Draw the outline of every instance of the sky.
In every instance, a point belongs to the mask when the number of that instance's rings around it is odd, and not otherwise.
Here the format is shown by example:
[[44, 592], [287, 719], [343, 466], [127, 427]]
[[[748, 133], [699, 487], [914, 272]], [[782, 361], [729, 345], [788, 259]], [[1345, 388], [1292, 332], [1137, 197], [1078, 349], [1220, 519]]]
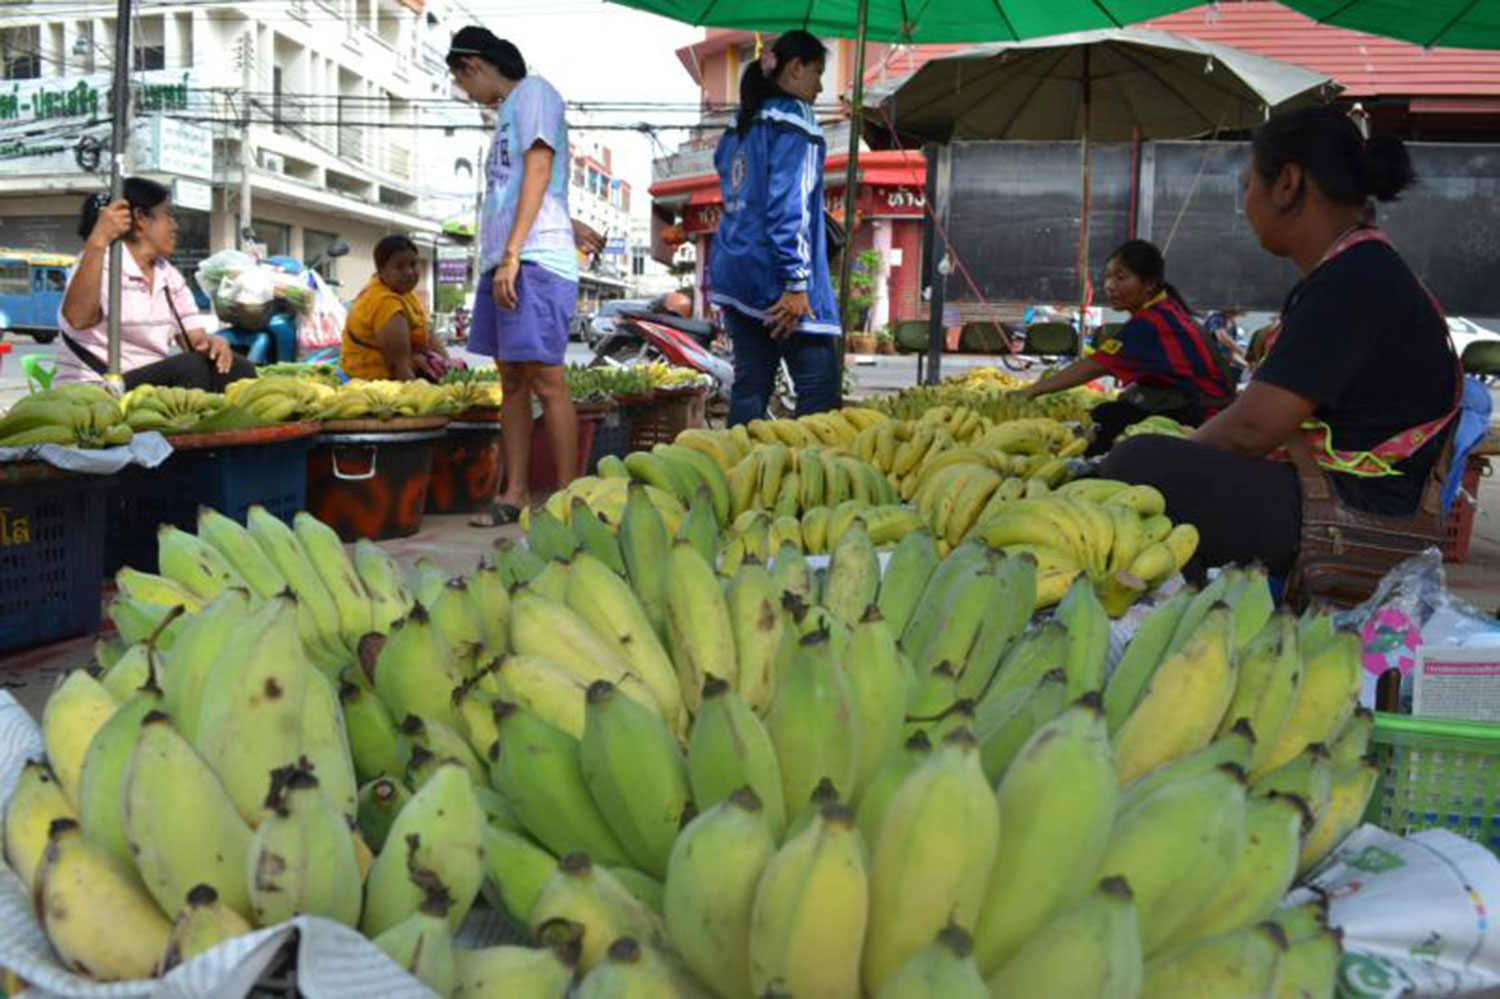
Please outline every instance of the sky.
[[[674, 53], [676, 49], [703, 38], [703, 29], [599, 0], [463, 0], [463, 5], [488, 28], [519, 46], [531, 69], [551, 81], [568, 101], [642, 101], [696, 105], [699, 90]], [[688, 123], [696, 120], [696, 114], [643, 108], [626, 113], [570, 114], [575, 149], [595, 140], [611, 145], [617, 175], [625, 178], [633, 187], [632, 214], [642, 218], [649, 203], [645, 192], [650, 183], [651, 160], [659, 154], [645, 135], [629, 131], [587, 132], [588, 123]], [[660, 136], [669, 152], [688, 135], [677, 130]]]

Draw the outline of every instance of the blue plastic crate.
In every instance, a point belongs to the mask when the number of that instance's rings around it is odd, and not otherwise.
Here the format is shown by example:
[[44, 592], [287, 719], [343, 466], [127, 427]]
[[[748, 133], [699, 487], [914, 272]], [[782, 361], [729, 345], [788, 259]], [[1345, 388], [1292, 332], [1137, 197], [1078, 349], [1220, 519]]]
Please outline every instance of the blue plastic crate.
[[112, 477], [79, 476], [45, 473], [40, 478], [18, 479], [9, 468], [0, 478], [0, 654], [94, 631], [100, 623], [106, 502]]
[[597, 474], [599, 462], [605, 456], [625, 457], [630, 451], [633, 428], [632, 409], [627, 407], [617, 407], [605, 413], [597, 425], [585, 470], [586, 474]]
[[111, 575], [124, 565], [148, 572], [157, 572], [157, 531], [162, 524], [170, 524], [194, 533], [199, 507], [209, 507], [243, 523], [250, 507], [259, 504], [289, 523], [294, 514], [306, 508], [306, 454], [313, 438], [307, 437], [282, 441], [197, 450], [178, 451], [153, 470], [131, 466], [120, 473], [118, 486], [109, 504], [104, 571]]

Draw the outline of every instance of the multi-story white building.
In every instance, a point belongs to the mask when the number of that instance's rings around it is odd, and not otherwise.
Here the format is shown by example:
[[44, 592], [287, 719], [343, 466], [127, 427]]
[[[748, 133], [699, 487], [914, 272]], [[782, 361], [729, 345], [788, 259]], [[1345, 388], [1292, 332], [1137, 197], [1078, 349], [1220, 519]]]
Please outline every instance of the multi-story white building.
[[575, 134], [571, 142], [572, 172], [569, 205], [571, 215], [599, 232], [606, 240], [604, 251], [581, 271], [579, 307], [584, 312], [592, 312], [600, 302], [622, 297], [627, 293], [630, 262], [629, 247], [631, 200], [631, 184], [615, 175], [613, 150], [606, 145], [581, 139]]
[[[478, 115], [453, 103], [444, 55], [457, 13], [438, 0], [256, 0], [252, 3], [153, 4], [132, 20], [133, 131], [127, 170], [172, 184], [182, 228], [182, 256], [188, 260], [245, 242], [245, 224], [267, 251], [313, 260], [337, 237], [351, 245], [350, 256], [324, 268], [352, 296], [373, 271], [372, 246], [393, 231], [413, 235], [431, 259], [445, 218], [472, 217], [473, 170], [456, 171], [450, 149], [478, 147], [485, 135], [461, 129]], [[115, 35], [114, 4], [83, 0], [76, 6], [38, 0], [8, 5], [0, 48], [0, 246], [71, 251], [79, 245], [74, 229], [81, 198], [107, 185], [110, 93]]]

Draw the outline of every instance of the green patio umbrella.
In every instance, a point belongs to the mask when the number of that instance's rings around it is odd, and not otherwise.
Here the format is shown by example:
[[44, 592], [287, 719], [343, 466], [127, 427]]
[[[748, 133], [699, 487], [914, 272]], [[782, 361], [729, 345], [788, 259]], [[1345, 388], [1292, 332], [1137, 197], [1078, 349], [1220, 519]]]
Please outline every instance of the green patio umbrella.
[[[616, 3], [696, 25], [778, 33], [798, 27], [819, 36], [850, 37], [856, 39], [848, 162], [844, 195], [844, 219], [853, 221], [857, 190], [858, 148], [863, 112], [866, 43], [870, 41], [905, 44], [1012, 41], [1099, 28], [1119, 27], [1196, 6], [1200, 0], [610, 0]], [[839, 291], [840, 308], [848, 299], [852, 253], [843, 253]]]
[[1282, 0], [1283, 4], [1322, 23], [1411, 42], [1427, 47], [1500, 49], [1500, 0]]

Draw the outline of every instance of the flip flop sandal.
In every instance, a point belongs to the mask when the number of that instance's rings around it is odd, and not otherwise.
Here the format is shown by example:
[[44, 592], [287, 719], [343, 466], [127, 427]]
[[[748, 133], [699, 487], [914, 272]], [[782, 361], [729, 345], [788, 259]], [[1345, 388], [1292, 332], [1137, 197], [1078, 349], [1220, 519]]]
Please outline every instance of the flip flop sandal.
[[494, 502], [487, 508], [469, 520], [469, 526], [481, 528], [497, 528], [518, 522], [521, 515], [521, 508], [507, 503]]

